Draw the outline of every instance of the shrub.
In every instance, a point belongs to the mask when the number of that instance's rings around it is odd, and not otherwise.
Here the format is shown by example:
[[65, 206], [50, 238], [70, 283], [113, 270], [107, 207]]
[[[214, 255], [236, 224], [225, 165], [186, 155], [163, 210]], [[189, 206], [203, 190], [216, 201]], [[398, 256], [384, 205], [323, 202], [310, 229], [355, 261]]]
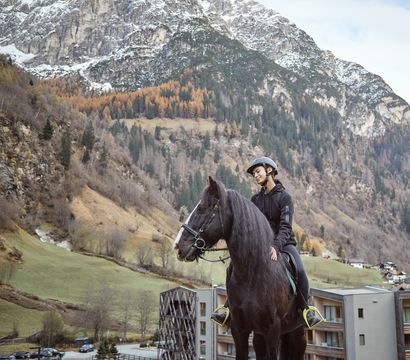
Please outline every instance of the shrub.
[[0, 230], [13, 230], [15, 221], [17, 221], [18, 217], [18, 208], [15, 202], [7, 200], [4, 198], [0, 198]]

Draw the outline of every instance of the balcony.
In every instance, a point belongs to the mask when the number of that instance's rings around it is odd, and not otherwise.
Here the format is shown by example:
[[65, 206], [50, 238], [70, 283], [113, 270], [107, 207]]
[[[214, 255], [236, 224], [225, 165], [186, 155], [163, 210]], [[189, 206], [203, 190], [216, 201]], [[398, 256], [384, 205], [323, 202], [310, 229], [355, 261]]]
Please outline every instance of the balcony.
[[405, 322], [403, 326], [403, 330], [405, 334], [410, 334], [410, 324], [409, 322]]
[[334, 331], [343, 332], [344, 330], [344, 323], [340, 320], [342, 319], [338, 319], [334, 320], [327, 320], [324, 322], [316, 326], [313, 330], [316, 331]]
[[306, 353], [316, 354], [317, 355], [327, 357], [331, 357], [335, 358], [344, 359], [344, 348], [340, 347], [329, 346], [327, 343], [323, 343], [319, 345], [317, 344], [307, 344], [306, 351]]
[[235, 359], [235, 354], [224, 352], [225, 353], [221, 353], [217, 354], [217, 360], [230, 360]]

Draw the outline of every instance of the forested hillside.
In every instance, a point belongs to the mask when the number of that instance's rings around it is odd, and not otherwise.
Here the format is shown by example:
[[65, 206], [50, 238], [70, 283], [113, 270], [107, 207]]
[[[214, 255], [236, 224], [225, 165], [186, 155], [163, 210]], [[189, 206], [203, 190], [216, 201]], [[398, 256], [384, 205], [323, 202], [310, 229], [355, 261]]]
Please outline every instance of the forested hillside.
[[[86, 185], [125, 207], [131, 206], [144, 213], [154, 206], [174, 218], [182, 217], [196, 202], [209, 174], [213, 175], [247, 196], [257, 189], [244, 170], [254, 156], [266, 154], [278, 161], [282, 180], [293, 194], [296, 204], [295, 220], [307, 235], [321, 236], [333, 252], [341, 247], [348, 257], [363, 257], [371, 262], [392, 259], [405, 265], [405, 250], [409, 235], [409, 204], [407, 188], [409, 175], [408, 130], [403, 124], [393, 127], [382, 137], [367, 139], [355, 136], [341, 126], [339, 115], [333, 110], [294, 93], [292, 102], [285, 98], [274, 101], [262, 95], [260, 111], [250, 111], [245, 96], [227, 92], [227, 83], [219, 84], [205, 71], [185, 69], [176, 80], [130, 93], [92, 94], [79, 87], [76, 79], [36, 80], [2, 59], [3, 127], [13, 134], [17, 147], [2, 133], [6, 151], [2, 153], [2, 164], [13, 168], [11, 190], [24, 212], [24, 225], [32, 228], [45, 221], [54, 221], [63, 237], [70, 235], [70, 223], [77, 221], [70, 212], [70, 202]], [[230, 86], [246, 86], [246, 78], [237, 77]], [[196, 121], [198, 126], [184, 129], [184, 119]], [[163, 119], [160, 126], [147, 126], [148, 122]], [[173, 237], [168, 229], [166, 236]]]

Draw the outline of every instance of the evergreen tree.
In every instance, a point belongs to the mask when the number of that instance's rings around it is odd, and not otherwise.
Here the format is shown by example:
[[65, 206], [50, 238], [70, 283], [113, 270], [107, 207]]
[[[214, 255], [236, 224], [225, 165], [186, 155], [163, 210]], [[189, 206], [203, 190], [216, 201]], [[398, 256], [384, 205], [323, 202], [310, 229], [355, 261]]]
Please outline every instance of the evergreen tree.
[[324, 239], [325, 229], [323, 223], [320, 227], [320, 234], [322, 239]]
[[111, 343], [109, 351], [110, 357], [112, 359], [116, 359], [118, 355], [118, 351], [115, 344], [113, 343]]
[[210, 150], [211, 146], [210, 137], [209, 131], [207, 131], [205, 135], [203, 143], [205, 150]]
[[104, 143], [103, 145], [99, 159], [99, 165], [100, 171], [101, 173], [105, 172], [106, 169], [108, 165], [108, 152], [106, 147]]
[[43, 136], [42, 136], [44, 140], [50, 140], [52, 138], [54, 131], [53, 126], [52, 126], [49, 118], [48, 117], [45, 125], [43, 129]]
[[403, 207], [401, 215], [401, 226], [403, 230], [410, 234], [410, 204], [407, 202], [406, 202]]
[[161, 141], [161, 128], [158, 126], [156, 126], [154, 131], [154, 135], [155, 139], [159, 141], [160, 139]]
[[109, 344], [107, 339], [103, 339], [98, 348], [97, 354], [96, 357], [97, 360], [104, 360], [109, 358], [110, 351]]
[[214, 135], [217, 141], [218, 140], [219, 140], [221, 135], [219, 130], [218, 125], [216, 125], [214, 131]]
[[91, 121], [90, 121], [84, 131], [82, 138], [81, 144], [85, 146], [87, 150], [91, 153], [94, 145], [95, 140], [94, 129], [92, 124]]
[[65, 170], [68, 170], [70, 166], [71, 154], [71, 136], [69, 130], [66, 130], [63, 134], [61, 140], [60, 163], [64, 166]]
[[337, 251], [337, 255], [339, 258], [343, 258], [344, 256], [344, 251], [342, 246], [340, 244]]
[[87, 147], [84, 153], [82, 158], [82, 162], [85, 164], [87, 164], [91, 158], [90, 153], [88, 149]]
[[217, 147], [214, 154], [214, 162], [217, 163], [220, 161], [221, 157], [221, 149], [218, 147]]

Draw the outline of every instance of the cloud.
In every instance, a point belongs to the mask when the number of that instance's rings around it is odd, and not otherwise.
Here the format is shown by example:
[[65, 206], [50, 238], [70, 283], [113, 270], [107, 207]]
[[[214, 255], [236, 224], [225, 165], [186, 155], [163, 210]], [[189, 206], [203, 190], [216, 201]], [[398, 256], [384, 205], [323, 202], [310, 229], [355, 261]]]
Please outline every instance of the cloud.
[[264, 5], [274, 9], [304, 30], [313, 38], [320, 48], [332, 51], [338, 58], [359, 63], [368, 70], [381, 76], [393, 89], [400, 96], [410, 103], [410, 67], [407, 62], [410, 57], [410, 42], [408, 38], [410, 31], [410, 3], [406, 0], [285, 0], [258, 0]]

